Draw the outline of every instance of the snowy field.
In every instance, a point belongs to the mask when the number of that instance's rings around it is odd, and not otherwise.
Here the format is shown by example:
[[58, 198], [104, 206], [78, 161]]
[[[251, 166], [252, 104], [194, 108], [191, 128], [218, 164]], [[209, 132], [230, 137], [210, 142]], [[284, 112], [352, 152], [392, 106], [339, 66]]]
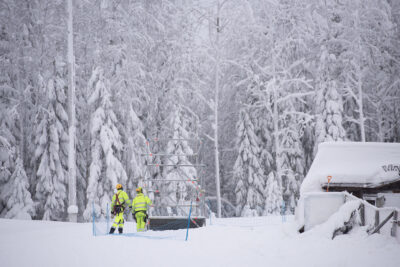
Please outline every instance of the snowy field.
[[[393, 239], [378, 234], [368, 237], [362, 229], [356, 229], [349, 235], [339, 236], [333, 240], [323, 237], [311, 231], [301, 235], [296, 233], [292, 217], [283, 224], [280, 217], [260, 217], [258, 218], [235, 218], [214, 220], [211, 225], [198, 229], [192, 229], [189, 233], [189, 241], [185, 242], [186, 230], [156, 232], [150, 231], [129, 236], [92, 236], [92, 227], [90, 223], [80, 224], [57, 222], [6, 220], [0, 219], [0, 266], [128, 266], [191, 266], [230, 266], [308, 266], [338, 266], [342, 267], [367, 266], [400, 266], [400, 244]], [[125, 232], [132, 232], [135, 227], [134, 223], [126, 223]]]

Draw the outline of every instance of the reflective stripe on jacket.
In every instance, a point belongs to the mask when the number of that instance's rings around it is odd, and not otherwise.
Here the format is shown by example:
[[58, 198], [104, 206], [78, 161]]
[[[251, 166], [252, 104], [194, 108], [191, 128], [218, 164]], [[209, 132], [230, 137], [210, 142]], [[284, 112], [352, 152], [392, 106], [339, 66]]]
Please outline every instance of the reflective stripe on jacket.
[[146, 195], [145, 197], [143, 193], [140, 193], [133, 199], [132, 204], [132, 212], [141, 211], [146, 211], [151, 204], [152, 206], [152, 202]]
[[[122, 191], [122, 189], [119, 189], [117, 193], [113, 195], [111, 206], [111, 210], [113, 210], [114, 206], [117, 205], [121, 205], [123, 207], [129, 207], [131, 203], [129, 198], [126, 192]], [[116, 197], [118, 193], [118, 197], [119, 203], [116, 201]]]

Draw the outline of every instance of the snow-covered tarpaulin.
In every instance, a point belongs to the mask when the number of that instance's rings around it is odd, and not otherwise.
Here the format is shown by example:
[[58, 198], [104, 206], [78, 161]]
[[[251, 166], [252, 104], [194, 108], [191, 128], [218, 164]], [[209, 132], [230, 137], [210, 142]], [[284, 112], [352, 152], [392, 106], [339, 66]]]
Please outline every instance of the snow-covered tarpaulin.
[[376, 186], [400, 180], [400, 143], [374, 143], [370, 142], [366, 143], [354, 142], [326, 142], [319, 145], [317, 154], [306, 177], [303, 182], [300, 190], [300, 194], [322, 191], [322, 186], [327, 183], [327, 176], [332, 176], [330, 183], [332, 186], [336, 184], [344, 184], [361, 186], [363, 187]]

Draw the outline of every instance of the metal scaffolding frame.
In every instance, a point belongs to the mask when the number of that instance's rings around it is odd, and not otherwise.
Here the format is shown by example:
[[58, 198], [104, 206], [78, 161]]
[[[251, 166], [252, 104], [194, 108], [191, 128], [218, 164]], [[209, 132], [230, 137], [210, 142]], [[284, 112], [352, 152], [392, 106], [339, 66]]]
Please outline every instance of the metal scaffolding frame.
[[[164, 219], [182, 218], [182, 216], [188, 216], [190, 206], [192, 206], [192, 214], [196, 219], [201, 218], [205, 218], [205, 193], [202, 187], [204, 181], [200, 176], [201, 170], [205, 165], [199, 163], [198, 157], [201, 143], [201, 139], [182, 139], [155, 138], [146, 140], [147, 153], [140, 154], [146, 158], [146, 169], [144, 177], [139, 181], [139, 185], [143, 187], [153, 201], [154, 207], [149, 211], [150, 221], [154, 221], [157, 216]], [[156, 151], [153, 154], [154, 144], [161, 145], [160, 141], [166, 144], [171, 141], [176, 142], [194, 142], [194, 146], [190, 146], [194, 153], [188, 154], [179, 154], [163, 153], [163, 151]], [[176, 179], [166, 179], [162, 175], [164, 168], [171, 168], [175, 170], [177, 175]], [[186, 157], [190, 163], [180, 164], [171, 164], [169, 159], [173, 157]], [[183, 168], [193, 167], [196, 171], [196, 177], [188, 177]], [[176, 198], [171, 188], [176, 188]], [[152, 176], [157, 171], [157, 177]]]

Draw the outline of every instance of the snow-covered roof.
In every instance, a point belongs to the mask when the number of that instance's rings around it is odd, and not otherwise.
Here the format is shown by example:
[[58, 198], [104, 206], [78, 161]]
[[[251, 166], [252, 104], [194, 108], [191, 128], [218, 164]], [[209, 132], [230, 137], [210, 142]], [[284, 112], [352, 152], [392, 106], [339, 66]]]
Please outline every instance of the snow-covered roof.
[[309, 192], [313, 192], [322, 191], [321, 186], [327, 183], [327, 177], [331, 175], [330, 185], [346, 184], [367, 187], [375, 185], [379, 185], [395, 181], [400, 180], [400, 143], [374, 143], [370, 142], [366, 143], [356, 142], [326, 142], [319, 145], [317, 154], [306, 177], [303, 182], [300, 190], [301, 194]]

